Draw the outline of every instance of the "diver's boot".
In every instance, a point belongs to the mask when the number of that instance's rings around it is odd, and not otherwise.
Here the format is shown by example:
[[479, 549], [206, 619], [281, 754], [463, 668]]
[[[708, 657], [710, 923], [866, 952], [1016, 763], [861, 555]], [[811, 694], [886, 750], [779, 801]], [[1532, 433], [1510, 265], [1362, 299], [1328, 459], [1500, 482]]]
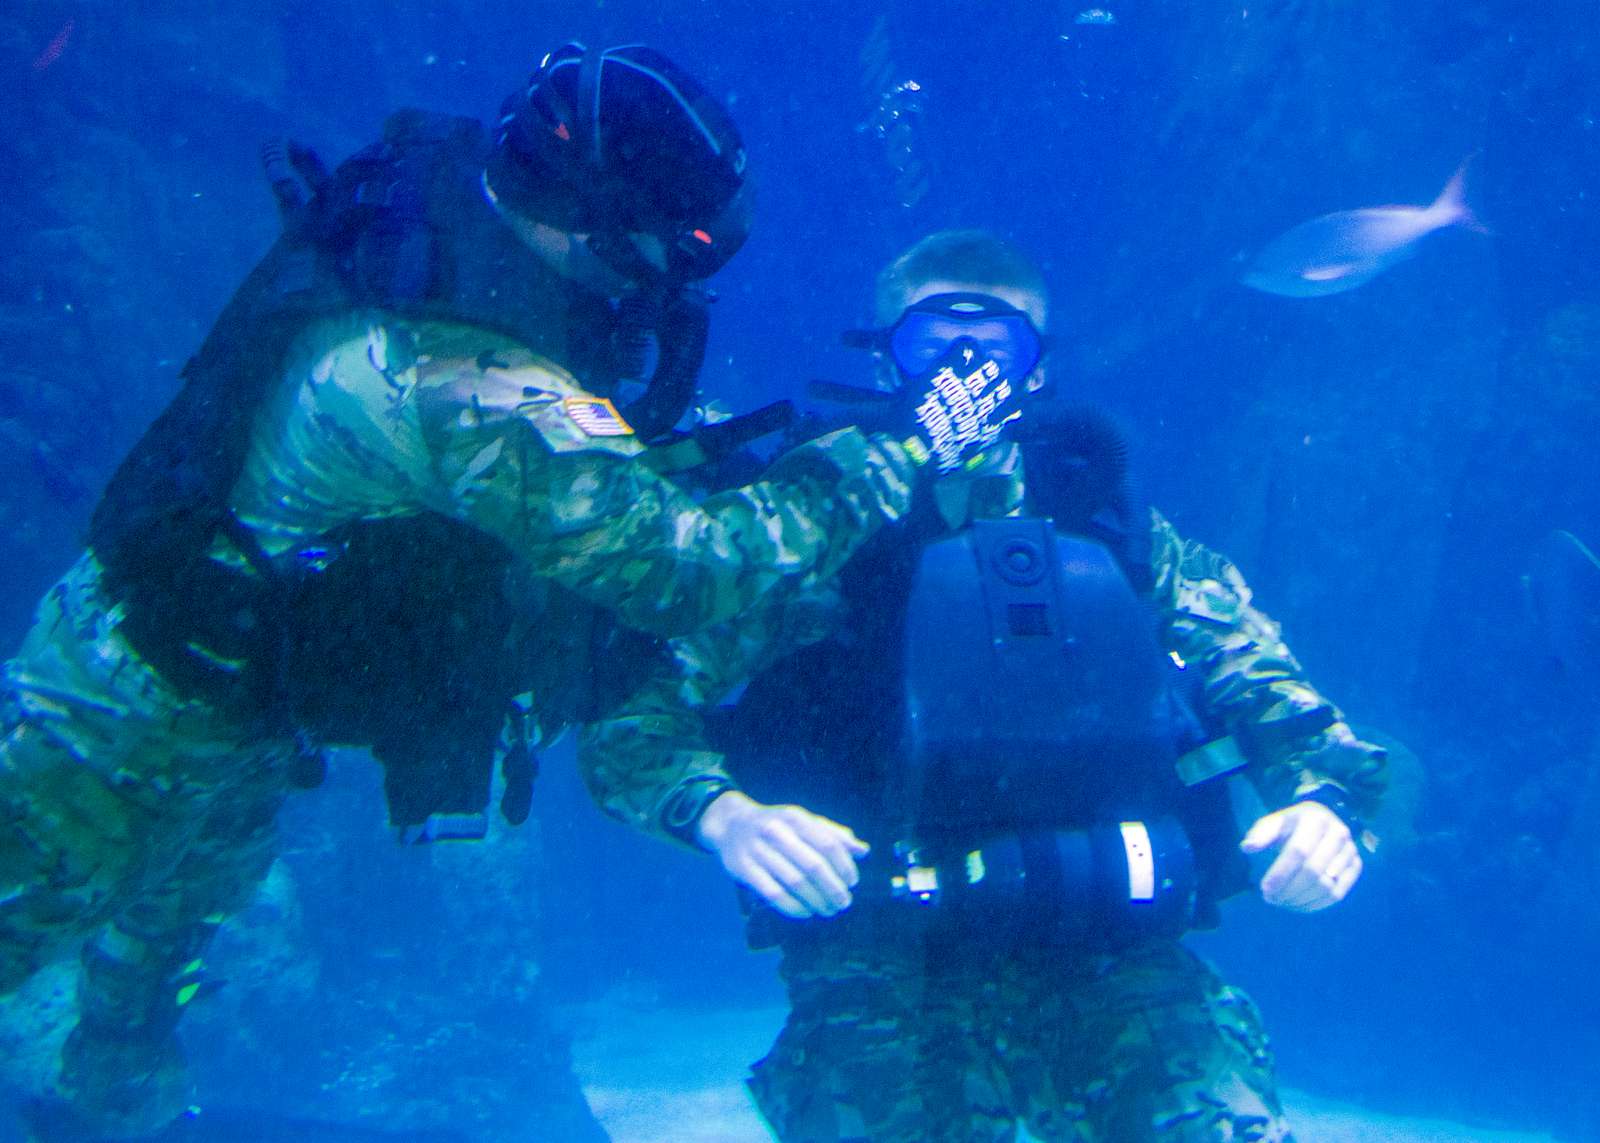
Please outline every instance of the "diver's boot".
[[174, 1030], [158, 1037], [126, 1036], [80, 1024], [72, 1031], [62, 1050], [60, 1089], [74, 1111], [96, 1131], [113, 1138], [135, 1138], [161, 1130], [184, 1113], [193, 1101], [193, 1089], [184, 1055]]
[[210, 923], [185, 926], [172, 930], [141, 931], [134, 925], [153, 909], [120, 917], [83, 948], [78, 993], [80, 1017], [62, 1050], [61, 1089], [76, 1111], [107, 1136], [123, 1137], [155, 1132], [180, 1115], [193, 1101], [192, 1086], [176, 1030], [185, 1004], [199, 992], [199, 953], [216, 927]]

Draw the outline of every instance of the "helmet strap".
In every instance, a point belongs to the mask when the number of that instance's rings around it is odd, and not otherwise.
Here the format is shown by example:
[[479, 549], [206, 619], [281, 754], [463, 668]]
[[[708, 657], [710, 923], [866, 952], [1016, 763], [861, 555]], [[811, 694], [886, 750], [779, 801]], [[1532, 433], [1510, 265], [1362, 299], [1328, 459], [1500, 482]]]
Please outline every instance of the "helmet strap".
[[600, 80], [605, 54], [604, 49], [591, 49], [585, 51], [579, 70], [577, 99], [578, 103], [575, 128], [578, 133], [578, 141], [592, 170], [591, 174], [598, 176], [603, 170], [603, 155], [601, 147], [599, 115]]

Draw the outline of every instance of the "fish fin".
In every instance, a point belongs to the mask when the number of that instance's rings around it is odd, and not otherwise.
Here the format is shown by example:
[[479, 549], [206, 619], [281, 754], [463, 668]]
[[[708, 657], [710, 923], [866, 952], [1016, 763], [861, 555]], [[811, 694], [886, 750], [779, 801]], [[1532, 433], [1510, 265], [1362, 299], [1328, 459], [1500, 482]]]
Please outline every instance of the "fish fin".
[[1312, 282], [1323, 282], [1334, 281], [1348, 276], [1358, 268], [1356, 263], [1350, 262], [1313, 266], [1301, 271], [1299, 276], [1304, 280]]
[[1445, 225], [1457, 226], [1484, 235], [1492, 235], [1492, 231], [1483, 224], [1467, 201], [1466, 194], [1466, 184], [1468, 171], [1482, 151], [1475, 151], [1464, 159], [1429, 210], [1446, 218]]

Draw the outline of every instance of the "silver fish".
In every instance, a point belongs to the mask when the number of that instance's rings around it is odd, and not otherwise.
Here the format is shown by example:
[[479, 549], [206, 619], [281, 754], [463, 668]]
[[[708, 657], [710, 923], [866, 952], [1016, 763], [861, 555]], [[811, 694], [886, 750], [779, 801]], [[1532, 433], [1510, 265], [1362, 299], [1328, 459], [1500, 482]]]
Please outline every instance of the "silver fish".
[[1243, 284], [1265, 292], [1292, 297], [1319, 297], [1355, 289], [1414, 253], [1419, 243], [1430, 234], [1454, 226], [1487, 233], [1465, 201], [1465, 162], [1433, 203], [1426, 206], [1410, 205], [1384, 206], [1332, 213], [1300, 224], [1272, 241], [1255, 257], [1241, 278]]

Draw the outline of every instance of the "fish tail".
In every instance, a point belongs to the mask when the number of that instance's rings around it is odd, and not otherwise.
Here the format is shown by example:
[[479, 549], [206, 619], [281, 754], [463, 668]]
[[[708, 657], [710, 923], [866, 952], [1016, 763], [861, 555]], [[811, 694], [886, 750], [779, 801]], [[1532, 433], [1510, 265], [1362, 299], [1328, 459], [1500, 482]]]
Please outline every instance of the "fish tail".
[[1491, 235], [1492, 231], [1481, 221], [1467, 200], [1467, 179], [1468, 171], [1481, 152], [1475, 151], [1464, 159], [1430, 209], [1443, 217], [1446, 225], [1457, 226], [1485, 235]]

